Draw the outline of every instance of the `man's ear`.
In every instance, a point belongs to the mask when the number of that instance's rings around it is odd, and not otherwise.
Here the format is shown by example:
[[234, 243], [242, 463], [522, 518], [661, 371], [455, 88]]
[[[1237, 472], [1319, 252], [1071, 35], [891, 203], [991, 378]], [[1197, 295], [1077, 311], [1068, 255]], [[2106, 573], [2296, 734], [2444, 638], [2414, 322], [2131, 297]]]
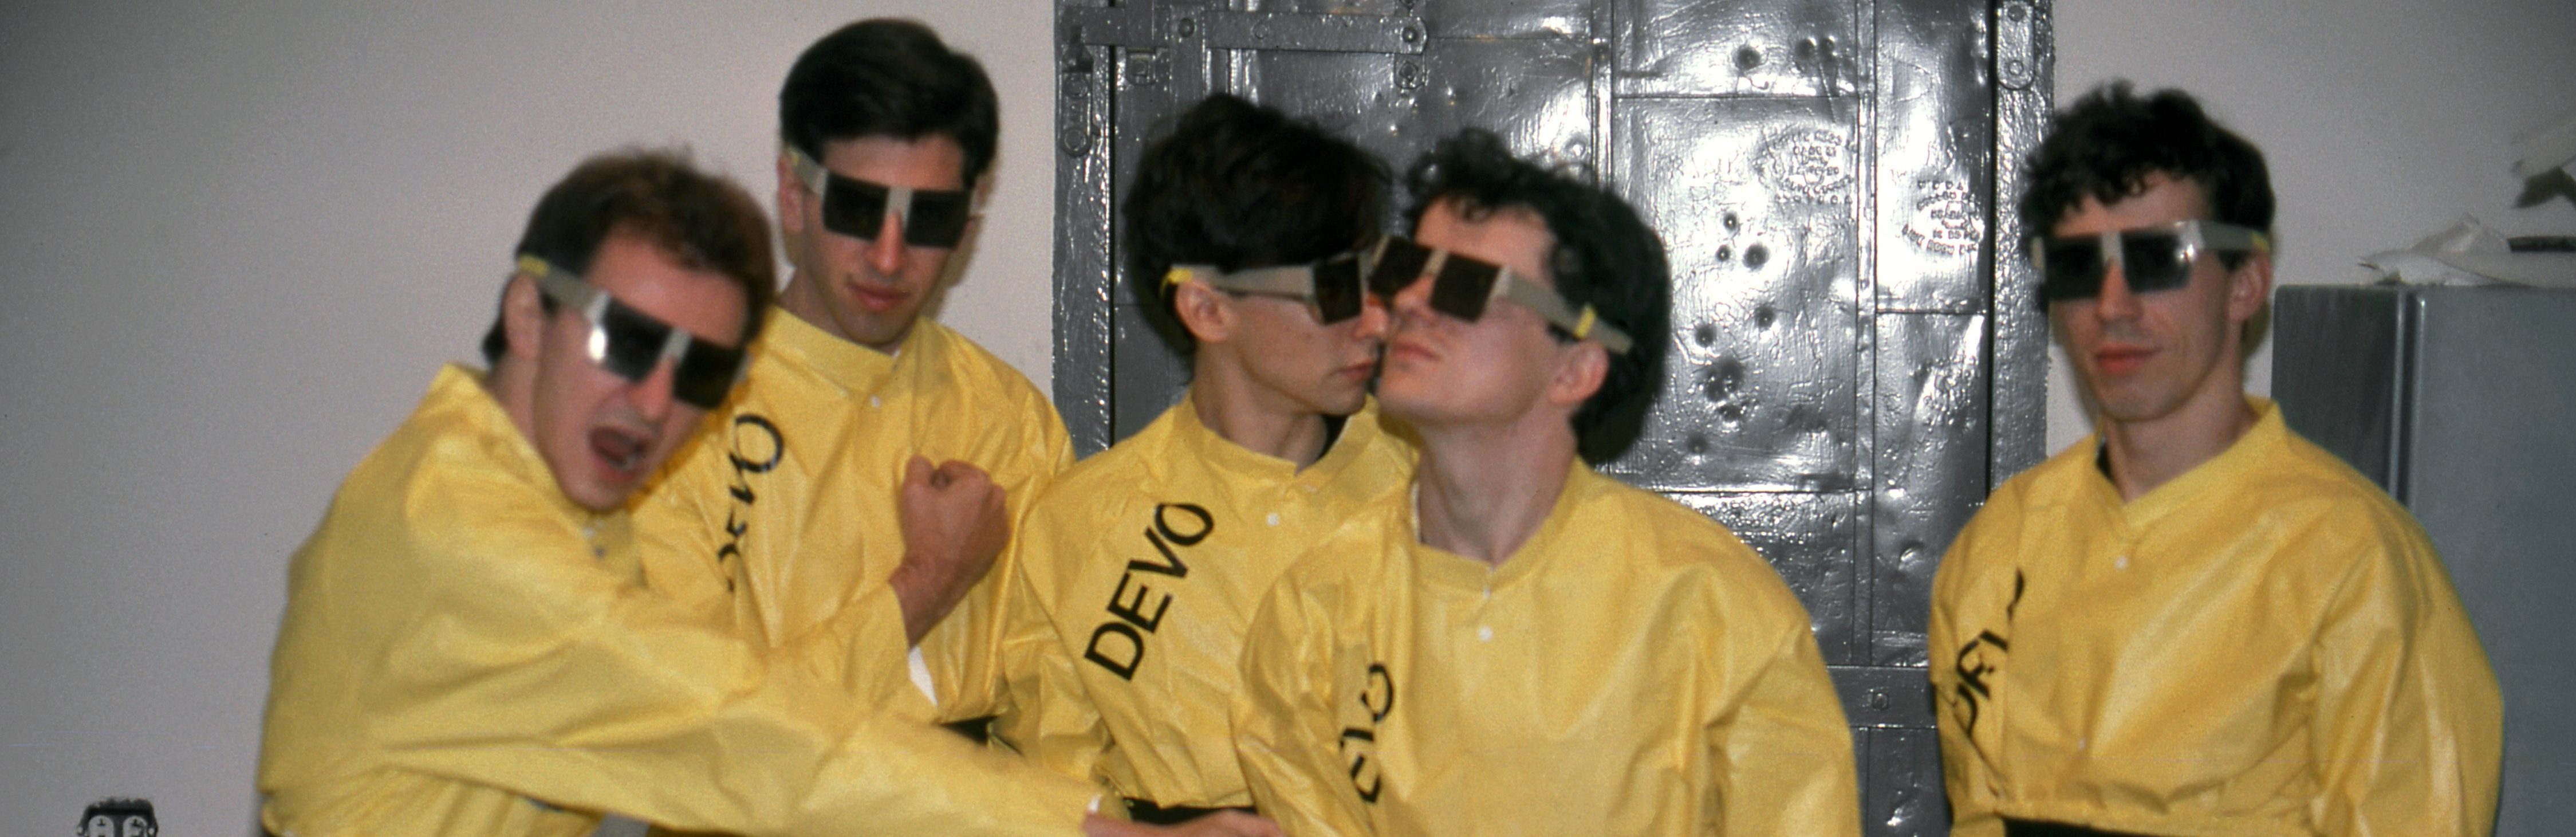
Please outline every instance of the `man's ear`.
[[2227, 302], [2227, 312], [2231, 323], [2241, 327], [2256, 316], [2268, 301], [2273, 284], [2273, 263], [2269, 252], [2259, 250], [2248, 254], [2245, 260], [2230, 274]]
[[1227, 295], [1208, 286], [1204, 281], [1184, 281], [1174, 288], [1173, 308], [1177, 317], [1199, 344], [1215, 344], [1228, 342], [1238, 317]]
[[508, 345], [507, 355], [521, 362], [533, 363], [536, 358], [547, 322], [547, 316], [540, 293], [533, 278], [523, 272], [514, 276], [505, 289], [502, 306], [504, 331]]
[[775, 200], [779, 226], [784, 235], [802, 235], [805, 231], [804, 221], [805, 217], [804, 205], [810, 196], [798, 178], [788, 152], [783, 147], [776, 160], [777, 188]]
[[1599, 390], [1606, 378], [1608, 360], [1606, 348], [1594, 341], [1584, 340], [1562, 347], [1558, 354], [1559, 361], [1549, 380], [1546, 395], [1550, 403], [1577, 408]]

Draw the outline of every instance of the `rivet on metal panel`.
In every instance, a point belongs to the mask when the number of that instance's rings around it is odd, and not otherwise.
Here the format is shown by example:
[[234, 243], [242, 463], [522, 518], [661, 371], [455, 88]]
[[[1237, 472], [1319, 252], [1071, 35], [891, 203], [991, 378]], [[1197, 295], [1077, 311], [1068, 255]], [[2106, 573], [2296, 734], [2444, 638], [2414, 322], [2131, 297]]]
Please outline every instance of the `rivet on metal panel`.
[[1395, 83], [1399, 90], [1408, 91], [1418, 90], [1427, 83], [1427, 73], [1419, 63], [1413, 60], [1407, 59], [1398, 62], [1395, 75]]
[[1732, 245], [1721, 244], [1716, 252], [1716, 259], [1721, 263], [1731, 261], [1733, 256]]
[[1061, 74], [1059, 88], [1060, 101], [1065, 103], [1059, 107], [1058, 143], [1060, 151], [1069, 157], [1081, 157], [1090, 150], [1092, 138], [1087, 102], [1090, 92], [1088, 73], [1068, 73]]
[[1767, 264], [1769, 251], [1764, 245], [1757, 243], [1746, 248], [1743, 263], [1748, 269], [1759, 270]]
[[[1416, 46], [1421, 44], [1423, 39], [1423, 31], [1421, 25], [1407, 23], [1402, 30], [1402, 40], [1408, 46]], [[1407, 0], [1405, 4], [1408, 9], [1412, 6], [1411, 0]]]
[[1126, 57], [1126, 75], [1129, 85], [1137, 87], [1154, 87], [1161, 83], [1161, 62], [1162, 54], [1158, 51], [1130, 51]]
[[1775, 324], [1777, 317], [1776, 309], [1771, 304], [1766, 303], [1756, 306], [1754, 320], [1756, 327], [1767, 330]]
[[1716, 329], [1714, 324], [1708, 323], [1703, 323], [1694, 328], [1693, 341], [1703, 348], [1714, 345], [1716, 337]]
[[1739, 48], [1735, 54], [1735, 63], [1739, 71], [1749, 71], [1759, 66], [1763, 60], [1761, 52], [1756, 48], [1750, 45], [1746, 45]]
[[1188, 17], [1182, 17], [1175, 20], [1174, 26], [1175, 36], [1181, 40], [1196, 37], [1196, 20]]
[[1873, 688], [1868, 691], [1868, 707], [1874, 710], [1884, 710], [1888, 708], [1890, 700], [1886, 690], [1879, 688]]
[[2005, 88], [2018, 90], [2027, 89], [2034, 83], [2036, 74], [2033, 67], [2035, 46], [2033, 13], [2028, 2], [2006, 2], [2000, 12], [2002, 22], [1996, 35], [1996, 63], [1999, 80]]

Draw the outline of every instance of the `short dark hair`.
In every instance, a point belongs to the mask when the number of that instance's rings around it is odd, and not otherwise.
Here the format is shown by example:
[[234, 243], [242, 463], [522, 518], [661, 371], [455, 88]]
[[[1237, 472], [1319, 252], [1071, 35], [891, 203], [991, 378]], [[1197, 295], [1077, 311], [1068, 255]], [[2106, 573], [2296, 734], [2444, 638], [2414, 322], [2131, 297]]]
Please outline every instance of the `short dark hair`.
[[998, 97], [984, 69], [975, 59], [949, 49], [932, 29], [913, 20], [871, 19], [850, 23], [810, 45], [791, 66], [778, 96], [781, 141], [820, 163], [829, 143], [874, 136], [913, 141], [939, 135], [955, 142], [964, 153], [961, 181], [970, 188], [995, 158], [998, 128]]
[[1185, 355], [1195, 350], [1195, 341], [1178, 319], [1162, 277], [1175, 264], [1211, 264], [1224, 271], [1312, 262], [1359, 248], [1384, 230], [1390, 176], [1384, 164], [1370, 153], [1316, 125], [1230, 95], [1218, 93], [1184, 111], [1176, 126], [1145, 149], [1123, 206], [1129, 284], [1144, 316], [1170, 345]]
[[[586, 276], [602, 244], [613, 235], [629, 235], [644, 239], [685, 269], [718, 273], [733, 281], [744, 292], [746, 311], [741, 340], [745, 346], [756, 336], [775, 292], [775, 268], [767, 223], [757, 203], [743, 188], [727, 180], [697, 171], [682, 152], [632, 149], [591, 156], [546, 192], [533, 209], [513, 256], [536, 256], [565, 271]], [[487, 362], [496, 365], [509, 348], [503, 324], [498, 315], [481, 346]], [[548, 311], [554, 310], [553, 299], [541, 297]]]
[[[2148, 178], [2155, 174], [2196, 184], [2213, 220], [2271, 232], [2276, 201], [2261, 152], [2245, 139], [2212, 121], [2192, 95], [2169, 88], [2140, 99], [2127, 81], [2112, 81], [2089, 92], [2054, 118], [2048, 134], [2028, 158], [2029, 186], [2017, 208], [2026, 232], [2041, 237], [2088, 197], [2106, 205], [2138, 195], [2148, 189]], [[2243, 253], [2226, 253], [2221, 260], [2232, 271], [2242, 261]]]
[[[1555, 242], [1547, 263], [1557, 293], [1576, 308], [1591, 306], [1600, 320], [1628, 333], [1635, 343], [1627, 353], [1609, 353], [1609, 367], [1601, 387], [1571, 418], [1583, 457], [1598, 463], [1617, 457], [1635, 439], [1661, 380], [1670, 312], [1670, 269], [1663, 242], [1626, 201], [1596, 184], [1582, 171], [1547, 167], [1513, 156], [1498, 136], [1482, 129], [1469, 129], [1443, 141], [1411, 167], [1406, 180], [1414, 201], [1404, 216], [1415, 227], [1432, 204], [1451, 200], [1466, 218], [1477, 219], [1501, 209], [1525, 208], [1540, 216]], [[1559, 339], [1572, 340], [1573, 335], [1554, 329]]]

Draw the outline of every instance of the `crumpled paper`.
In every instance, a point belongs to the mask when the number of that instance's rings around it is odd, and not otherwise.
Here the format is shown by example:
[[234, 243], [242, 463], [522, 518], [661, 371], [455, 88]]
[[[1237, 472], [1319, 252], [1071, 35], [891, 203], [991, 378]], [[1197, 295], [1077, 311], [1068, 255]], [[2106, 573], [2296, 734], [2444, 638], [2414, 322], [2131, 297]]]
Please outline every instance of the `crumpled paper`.
[[2554, 288], [2576, 288], [2576, 252], [2515, 252], [2507, 238], [2466, 214], [2456, 224], [2405, 249], [2377, 252], [2363, 259], [2362, 264], [2380, 271], [2387, 280], [2412, 285], [2481, 285], [2510, 284]]

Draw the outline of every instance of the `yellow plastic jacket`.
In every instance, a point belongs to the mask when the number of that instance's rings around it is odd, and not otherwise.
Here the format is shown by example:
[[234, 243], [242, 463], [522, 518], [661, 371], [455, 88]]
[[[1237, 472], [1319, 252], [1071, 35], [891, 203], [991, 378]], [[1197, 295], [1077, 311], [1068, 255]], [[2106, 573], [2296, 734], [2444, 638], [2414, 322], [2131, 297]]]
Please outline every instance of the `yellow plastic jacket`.
[[1164, 807], [1250, 806], [1230, 735], [1230, 706], [1241, 685], [1239, 664], [1245, 629], [1270, 586], [1291, 561], [1357, 511], [1396, 495], [1409, 481], [1413, 448], [1383, 427], [1373, 401], [1347, 420], [1333, 445], [1309, 468], [1254, 452], [1222, 438], [1201, 422], [1188, 396], [1141, 432], [1068, 470], [1032, 509], [1015, 564], [1022, 575], [1007, 642], [1011, 687], [997, 730], [1003, 739], [1054, 770], [1103, 783], [1119, 796], [1149, 800]]
[[2408, 513], [2335, 457], [2289, 432], [2271, 403], [2249, 398], [2260, 417], [2251, 430], [2220, 455], [2127, 504], [2094, 463], [2099, 443], [2090, 438], [2004, 484], [1955, 541], [1937, 575], [1929, 640], [1947, 789], [1958, 835], [2001, 835], [2000, 817], [2056, 821], [2117, 831], [2180, 835], [2485, 835], [2491, 829], [2499, 771], [2500, 703], [2491, 669], [2434, 549]]
[[258, 778], [264, 825], [282, 837], [586, 834], [605, 810], [672, 825], [758, 835], [781, 834], [1074, 834], [1094, 792], [1081, 783], [989, 756], [941, 729], [890, 718], [850, 696], [818, 652], [778, 664], [727, 629], [640, 586], [625, 515], [592, 516], [563, 497], [540, 458], [469, 369], [444, 368], [416, 412], [349, 474], [319, 528], [292, 558], [288, 604], [275, 653]]
[[[1003, 489], [1015, 523], [1047, 481], [1071, 462], [1070, 442], [1051, 404], [1017, 371], [955, 332], [927, 318], [917, 322], [897, 355], [890, 356], [839, 338], [777, 309], [752, 354], [746, 383], [711, 420], [717, 428], [679, 456], [635, 515], [650, 584], [713, 611], [728, 608], [772, 644], [786, 644], [830, 624], [862, 633], [858, 641], [887, 649], [857, 675], [861, 694], [913, 714], [933, 713], [912, 680], [900, 608], [886, 583], [906, 554], [895, 500], [910, 456], [962, 460], [984, 468]], [[1007, 555], [919, 645], [939, 694], [936, 719], [950, 721], [990, 716], [1000, 673], [996, 660]], [[835, 622], [834, 617], [854, 593], [870, 613]]]
[[1722, 527], [1688, 508], [1595, 474], [1578, 461], [1545, 524], [1498, 568], [1418, 543], [1408, 497], [1398, 496], [1332, 536], [1281, 578], [1256, 618], [1244, 654], [1246, 686], [1235, 707], [1238, 752], [1259, 807], [1296, 835], [1858, 835], [1853, 741], [1801, 605], [1767, 562]]

